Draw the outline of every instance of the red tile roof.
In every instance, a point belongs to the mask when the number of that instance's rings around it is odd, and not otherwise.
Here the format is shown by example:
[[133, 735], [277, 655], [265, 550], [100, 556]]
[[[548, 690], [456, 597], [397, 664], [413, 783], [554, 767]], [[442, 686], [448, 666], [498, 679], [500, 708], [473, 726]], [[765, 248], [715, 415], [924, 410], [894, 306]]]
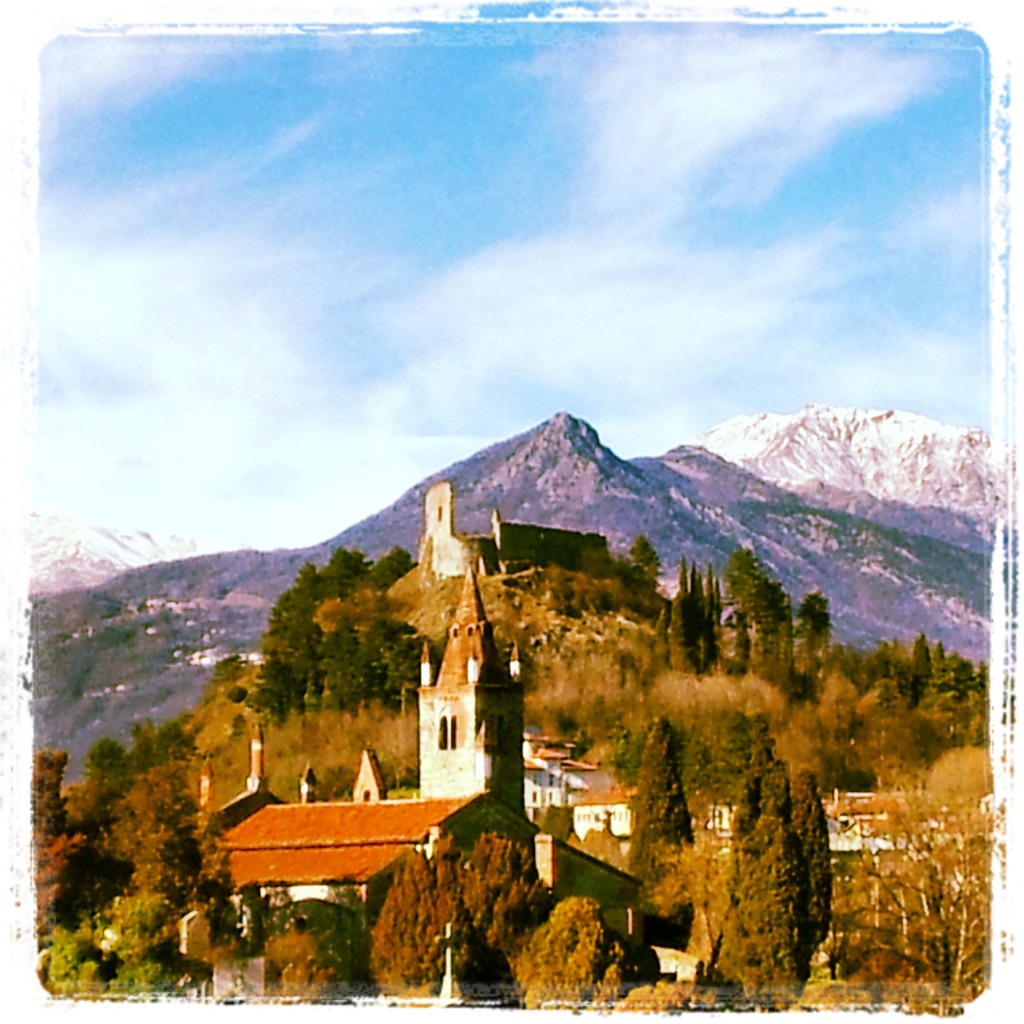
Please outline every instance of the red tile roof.
[[376, 803], [325, 803], [268, 805], [226, 832], [223, 843], [228, 852], [231, 876], [237, 888], [251, 884], [308, 884], [326, 882], [363, 883], [396, 861], [401, 856], [427, 838], [432, 827], [439, 826], [478, 797], [474, 796], [450, 799], [387, 801]]
[[426, 837], [431, 827], [440, 824], [477, 797], [463, 797], [449, 799], [386, 801], [378, 803], [324, 803], [268, 805], [231, 829], [224, 835], [224, 844], [228, 850], [317, 848], [401, 843], [414, 844]]
[[387, 844], [330, 848], [266, 849], [233, 851], [229, 853], [230, 872], [235, 885], [240, 888], [250, 884], [309, 884], [329, 882], [363, 883], [393, 863], [411, 848], [406, 843]]

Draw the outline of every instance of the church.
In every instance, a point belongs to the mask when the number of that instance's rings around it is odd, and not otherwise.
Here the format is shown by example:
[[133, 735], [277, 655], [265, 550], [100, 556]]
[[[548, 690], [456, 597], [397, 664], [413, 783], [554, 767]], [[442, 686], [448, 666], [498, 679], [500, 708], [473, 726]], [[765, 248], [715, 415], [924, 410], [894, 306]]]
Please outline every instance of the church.
[[523, 686], [516, 647], [502, 659], [482, 602], [472, 566], [465, 573], [461, 596], [450, 623], [444, 653], [436, 672], [424, 648], [418, 694], [419, 732], [419, 798], [388, 800], [373, 753], [365, 751], [350, 801], [316, 802], [313, 768], [306, 768], [299, 803], [283, 803], [267, 791], [263, 771], [263, 735], [257, 728], [250, 742], [250, 771], [245, 793], [219, 810], [225, 830], [223, 840], [237, 903], [249, 917], [260, 917], [269, 930], [290, 928], [297, 921], [334, 929], [349, 946], [346, 954], [356, 976], [367, 955], [368, 928], [376, 918], [393, 876], [405, 858], [420, 852], [429, 856], [441, 836], [449, 836], [465, 850], [483, 833], [496, 833], [533, 847], [538, 874], [556, 899], [583, 894], [599, 901], [607, 925], [632, 944], [644, 941], [636, 879], [540, 831], [524, 813], [523, 736]]

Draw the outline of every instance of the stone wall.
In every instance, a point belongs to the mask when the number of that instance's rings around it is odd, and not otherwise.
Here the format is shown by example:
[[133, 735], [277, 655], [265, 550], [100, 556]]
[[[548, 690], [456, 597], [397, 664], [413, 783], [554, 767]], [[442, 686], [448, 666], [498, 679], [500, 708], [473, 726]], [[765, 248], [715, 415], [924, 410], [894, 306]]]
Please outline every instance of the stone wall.
[[496, 510], [492, 515], [492, 536], [460, 535], [455, 531], [453, 489], [449, 481], [440, 481], [431, 486], [425, 497], [424, 528], [419, 547], [419, 562], [435, 576], [448, 577], [464, 575], [467, 568], [473, 568], [478, 575], [518, 572], [532, 567], [557, 566], [569, 569], [584, 568], [588, 559], [605, 557], [608, 551], [606, 539], [602, 535], [528, 524], [504, 522]]

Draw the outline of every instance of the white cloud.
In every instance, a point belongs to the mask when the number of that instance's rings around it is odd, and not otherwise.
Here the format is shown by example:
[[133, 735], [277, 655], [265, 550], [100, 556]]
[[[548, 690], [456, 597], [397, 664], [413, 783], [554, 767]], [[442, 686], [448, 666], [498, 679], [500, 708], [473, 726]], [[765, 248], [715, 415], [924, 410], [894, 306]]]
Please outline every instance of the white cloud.
[[618, 235], [563, 236], [495, 247], [424, 284], [421, 289], [388, 311], [388, 330], [402, 337], [413, 359], [395, 375], [382, 399], [397, 416], [451, 429], [468, 416], [487, 415], [503, 420], [555, 411], [538, 406], [538, 398], [603, 417], [627, 408], [639, 420], [691, 401], [727, 367], [754, 366], [770, 343], [794, 344], [829, 320], [828, 304], [844, 280], [840, 236], [827, 232], [760, 250], [680, 251], [661, 244]]
[[210, 37], [195, 39], [161, 36], [113, 35], [106, 36], [63, 36], [51, 42], [41, 55], [43, 123], [51, 123], [58, 118], [62, 133], [92, 116], [130, 109], [182, 83], [192, 82], [222, 65], [237, 46], [227, 40]]
[[892, 50], [845, 39], [841, 42], [781, 30], [759, 34], [698, 30], [639, 38], [631, 37], [619, 45], [586, 53], [547, 54], [537, 62], [536, 71], [559, 82], [567, 104], [580, 94], [588, 122], [589, 180], [583, 182], [599, 215], [662, 220], [691, 211], [700, 202], [730, 205], [756, 204], [772, 195], [792, 169], [823, 152], [841, 132], [872, 119], [891, 115], [930, 89], [937, 77], [927, 53], [908, 51], [900, 55]]
[[915, 197], [907, 203], [898, 222], [887, 231], [884, 238], [886, 244], [893, 250], [929, 251], [938, 252], [960, 269], [969, 261], [978, 266], [979, 254], [987, 233], [987, 211], [978, 187], [970, 184], [951, 192], [931, 193]]

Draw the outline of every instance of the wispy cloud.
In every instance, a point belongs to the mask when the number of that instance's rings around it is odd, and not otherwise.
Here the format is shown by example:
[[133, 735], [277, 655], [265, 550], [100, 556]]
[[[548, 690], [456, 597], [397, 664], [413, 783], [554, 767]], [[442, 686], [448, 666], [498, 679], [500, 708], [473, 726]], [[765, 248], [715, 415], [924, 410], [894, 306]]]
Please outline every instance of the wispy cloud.
[[900, 54], [846, 41], [839, 45], [822, 38], [783, 31], [758, 35], [697, 29], [686, 36], [632, 38], [615, 46], [583, 52], [563, 51], [541, 56], [534, 70], [556, 82], [566, 103], [580, 102], [587, 121], [588, 177], [582, 183], [598, 216], [663, 220], [690, 212], [700, 203], [729, 206], [753, 205], [771, 196], [794, 168], [823, 152], [844, 130], [893, 113], [930, 89], [937, 78], [932, 61], [923, 52]]

